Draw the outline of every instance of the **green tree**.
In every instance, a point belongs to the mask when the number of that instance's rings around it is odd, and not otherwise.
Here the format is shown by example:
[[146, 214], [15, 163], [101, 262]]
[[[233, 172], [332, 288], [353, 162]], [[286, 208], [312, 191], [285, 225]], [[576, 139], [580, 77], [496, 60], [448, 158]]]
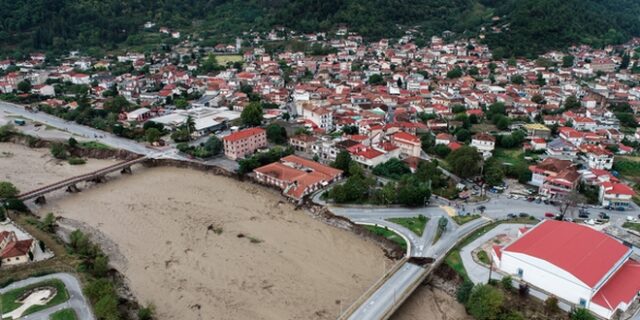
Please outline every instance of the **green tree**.
[[437, 144], [433, 149], [435, 154], [442, 158], [444, 158], [448, 156], [451, 152], [451, 150], [447, 145], [441, 144]]
[[253, 127], [261, 125], [263, 118], [263, 111], [260, 103], [256, 102], [250, 102], [243, 110], [241, 114], [241, 119], [243, 124], [249, 126]]
[[505, 174], [501, 167], [499, 163], [495, 163], [494, 165], [488, 166], [486, 168], [484, 174], [484, 176], [486, 183], [492, 186], [502, 185]]
[[625, 54], [622, 56], [622, 60], [620, 66], [620, 70], [626, 70], [629, 66], [630, 62], [630, 58], [629, 54]]
[[543, 76], [542, 73], [538, 73], [537, 75], [536, 82], [537, 85], [542, 86], [546, 85], [546, 81]]
[[468, 313], [478, 320], [492, 320], [497, 319], [501, 309], [504, 298], [502, 292], [489, 285], [479, 285], [474, 287], [470, 295], [466, 305]]
[[273, 143], [278, 144], [285, 144], [287, 141], [287, 134], [285, 128], [277, 124], [270, 124], [266, 129], [266, 135], [268, 140]]
[[447, 161], [451, 167], [453, 172], [459, 176], [463, 178], [468, 178], [478, 174], [480, 169], [480, 165], [482, 158], [478, 152], [476, 148], [471, 147], [467, 146], [463, 146], [458, 149], [450, 153], [447, 157]]
[[174, 100], [174, 104], [177, 109], [186, 109], [189, 105], [188, 101], [187, 100], [182, 98], [179, 98]]
[[18, 83], [17, 88], [20, 92], [24, 93], [28, 93], [31, 91], [32, 87], [31, 83], [27, 80], [25, 80]]
[[0, 222], [1, 222], [5, 221], [7, 216], [6, 215], [6, 208], [5, 210], [4, 206], [0, 205]]
[[456, 132], [456, 138], [458, 141], [465, 142], [470, 140], [471, 136], [471, 134], [469, 130], [462, 128]]
[[345, 175], [349, 175], [349, 170], [352, 160], [350, 153], [348, 151], [342, 150], [344, 151], [340, 151], [336, 157], [336, 160], [330, 165], [335, 168], [343, 171]]
[[385, 84], [385, 81], [383, 77], [379, 74], [373, 74], [369, 77], [368, 82], [371, 85], [381, 85]]
[[458, 66], [456, 66], [451, 70], [447, 72], [446, 77], [450, 79], [458, 78], [463, 76], [464, 74], [463, 70]]
[[223, 149], [223, 144], [221, 140], [217, 137], [214, 135], [209, 138], [205, 143], [203, 147], [207, 152], [210, 156], [215, 156], [221, 153]]
[[570, 95], [572, 96], [567, 97], [564, 102], [564, 106], [565, 110], [569, 110], [577, 108], [579, 108], [581, 105], [576, 96], [574, 95]]
[[497, 121], [494, 121], [494, 122], [496, 126], [499, 130], [507, 130], [509, 127], [511, 123], [510, 119], [504, 116], [498, 116], [497, 119]]
[[4, 199], [15, 198], [20, 193], [18, 189], [10, 182], [6, 181], [0, 181], [0, 199]]
[[398, 179], [402, 176], [411, 172], [410, 168], [408, 166], [405, 162], [400, 160], [396, 158], [391, 158], [386, 162], [379, 164], [373, 168], [372, 173], [379, 176], [382, 176], [394, 179]]
[[150, 128], [145, 131], [145, 139], [148, 143], [152, 143], [158, 141], [161, 135], [162, 135], [161, 131], [156, 128]]
[[524, 77], [521, 75], [515, 75], [511, 77], [511, 82], [514, 84], [520, 85], [524, 84]]
[[562, 67], [564, 68], [568, 68], [573, 67], [575, 58], [573, 55], [564, 55], [562, 59]]
[[71, 137], [68, 140], [67, 144], [72, 148], [76, 148], [78, 146], [78, 142], [75, 138]]

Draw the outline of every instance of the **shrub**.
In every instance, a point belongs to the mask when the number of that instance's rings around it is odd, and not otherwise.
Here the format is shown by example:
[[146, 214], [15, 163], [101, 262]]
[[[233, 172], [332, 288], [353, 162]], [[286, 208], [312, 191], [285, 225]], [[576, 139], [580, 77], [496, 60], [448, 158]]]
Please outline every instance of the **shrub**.
[[51, 146], [50, 151], [53, 157], [57, 159], [63, 160], [67, 159], [68, 155], [67, 151], [64, 145], [60, 143], [56, 143]]
[[6, 181], [1, 181], [0, 184], [0, 198], [5, 198], [5, 199], [9, 198], [13, 198], [17, 196], [19, 194], [19, 190], [10, 182]]
[[67, 160], [70, 165], [82, 165], [86, 163], [86, 160], [85, 160], [81, 158], [71, 158]]
[[505, 290], [512, 290], [513, 288], [512, 280], [513, 280], [511, 276], [506, 276], [501, 279], [501, 284]]
[[583, 308], [578, 308], [573, 311], [570, 315], [570, 319], [573, 320], [596, 320], [596, 317], [595, 317], [587, 310]]
[[545, 311], [550, 314], [553, 313], [555, 313], [559, 311], [558, 300], [555, 296], [550, 296], [545, 300], [544, 305]]
[[8, 199], [5, 205], [7, 209], [16, 211], [21, 212], [28, 212], [28, 208], [27, 207], [21, 200], [15, 199]]
[[476, 320], [492, 320], [497, 318], [502, 306], [504, 298], [502, 292], [492, 286], [486, 285], [478, 285], [473, 288], [466, 305], [468, 311]]
[[148, 305], [147, 307], [143, 307], [138, 310], [138, 319], [141, 320], [149, 320], [153, 319], [154, 310], [155, 310], [154, 306], [152, 305]]
[[456, 292], [456, 297], [457, 301], [463, 304], [466, 304], [469, 299], [469, 297], [474, 286], [474, 285], [471, 281], [467, 280], [465, 280], [458, 288]]

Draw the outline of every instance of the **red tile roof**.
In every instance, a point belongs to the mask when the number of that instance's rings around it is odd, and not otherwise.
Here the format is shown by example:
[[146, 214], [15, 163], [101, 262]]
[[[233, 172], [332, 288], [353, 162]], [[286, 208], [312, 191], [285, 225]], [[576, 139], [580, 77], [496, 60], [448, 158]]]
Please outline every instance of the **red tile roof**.
[[628, 260], [597, 292], [592, 299], [593, 302], [610, 310], [615, 310], [622, 303], [628, 303], [633, 300], [640, 290], [640, 263], [633, 260]]
[[225, 137], [223, 137], [223, 140], [232, 142], [248, 138], [249, 137], [263, 133], [267, 134], [265, 130], [261, 128], [248, 128], [250, 129], [245, 129], [231, 134]]
[[630, 249], [619, 242], [603, 233], [587, 227], [573, 223], [553, 220], [545, 220], [530, 230], [517, 240], [502, 250], [506, 252], [513, 252], [525, 254], [548, 262], [568, 272], [587, 285], [593, 288], [622, 258], [626, 256]]
[[394, 134], [393, 135], [394, 139], [400, 139], [398, 140], [408, 141], [414, 143], [420, 143], [420, 139], [416, 136], [411, 134], [400, 131]]
[[30, 249], [34, 239], [29, 239], [25, 240], [11, 241], [0, 253], [0, 255], [3, 259], [17, 257], [27, 255]]

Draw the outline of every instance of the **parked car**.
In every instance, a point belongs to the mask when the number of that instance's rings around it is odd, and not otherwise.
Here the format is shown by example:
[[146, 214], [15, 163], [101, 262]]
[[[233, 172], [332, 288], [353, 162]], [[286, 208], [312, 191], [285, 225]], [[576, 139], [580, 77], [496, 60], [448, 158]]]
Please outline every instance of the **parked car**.
[[610, 218], [610, 216], [604, 212], [600, 212], [598, 216], [601, 219], [609, 220]]
[[635, 218], [632, 216], [627, 216], [626, 219], [628, 221], [635, 221]]
[[530, 217], [529, 216], [529, 214], [522, 212], [520, 214], [519, 212], [519, 217], [524, 218]]
[[589, 218], [589, 214], [585, 212], [581, 212], [583, 213], [579, 213], [579, 218], [585, 219]]
[[509, 213], [507, 216], [507, 217], [512, 219], [517, 217], [518, 216], [514, 213]]
[[539, 204], [543, 201], [539, 198], [534, 201], [538, 204]]
[[550, 212], [546, 212], [544, 215], [545, 217], [550, 218], [555, 218], [556, 215], [555, 214]]

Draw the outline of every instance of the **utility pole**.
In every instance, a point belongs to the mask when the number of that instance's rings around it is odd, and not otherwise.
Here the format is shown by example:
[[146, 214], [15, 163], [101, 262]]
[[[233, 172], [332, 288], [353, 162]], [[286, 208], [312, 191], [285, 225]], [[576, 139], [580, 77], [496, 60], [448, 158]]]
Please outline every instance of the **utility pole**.
[[491, 281], [493, 265], [493, 259], [491, 253], [489, 256], [490, 259], [489, 274], [488, 282], [486, 283], [490, 283]]

